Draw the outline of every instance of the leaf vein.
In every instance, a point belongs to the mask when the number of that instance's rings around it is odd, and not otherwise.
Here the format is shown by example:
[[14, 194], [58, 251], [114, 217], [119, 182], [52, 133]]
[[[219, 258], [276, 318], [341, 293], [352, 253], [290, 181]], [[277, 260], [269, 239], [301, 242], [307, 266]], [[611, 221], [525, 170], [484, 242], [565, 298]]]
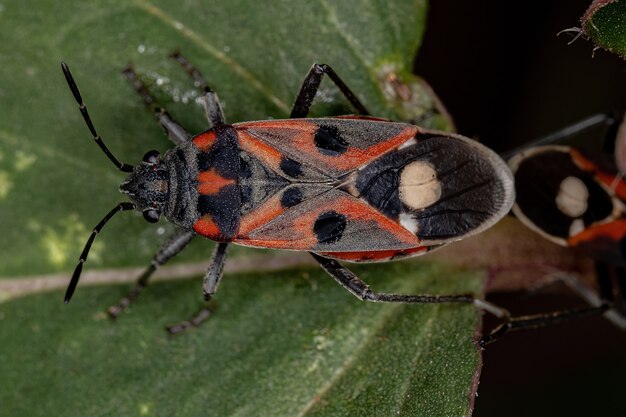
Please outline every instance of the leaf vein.
[[268, 87], [259, 80], [247, 69], [234, 59], [210, 43], [205, 40], [197, 33], [156, 6], [145, 0], [134, 0], [137, 7], [152, 16], [156, 17], [164, 23], [177, 31], [211, 55], [216, 59], [232, 69], [232, 71], [250, 84], [255, 89], [264, 95], [279, 109], [283, 112], [288, 114], [291, 110], [290, 106], [274, 94], [269, 87]]

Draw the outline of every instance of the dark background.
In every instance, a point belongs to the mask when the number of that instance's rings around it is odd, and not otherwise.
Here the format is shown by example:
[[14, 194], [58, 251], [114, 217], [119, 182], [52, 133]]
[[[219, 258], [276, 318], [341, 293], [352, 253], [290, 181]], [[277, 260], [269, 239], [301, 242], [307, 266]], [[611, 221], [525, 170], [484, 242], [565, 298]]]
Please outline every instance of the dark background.
[[[581, 38], [569, 46], [571, 34], [556, 34], [563, 29], [578, 26], [590, 0], [508, 2], [504, 1], [468, 1], [434, 0], [430, 6], [427, 32], [416, 61], [416, 73], [427, 80], [440, 97], [453, 117], [460, 133], [477, 139], [499, 152], [505, 151], [596, 113], [612, 111], [623, 112], [626, 108], [626, 62], [618, 56], [602, 50], [593, 51], [593, 44]], [[474, 416], [626, 416], [626, 335], [601, 318], [590, 318], [551, 328], [508, 335], [486, 350]], [[529, 294], [492, 294], [489, 299], [518, 313], [542, 311], [580, 305], [576, 298], [563, 293], [528, 296]], [[600, 129], [583, 137], [592, 145], [601, 146], [604, 132]]]

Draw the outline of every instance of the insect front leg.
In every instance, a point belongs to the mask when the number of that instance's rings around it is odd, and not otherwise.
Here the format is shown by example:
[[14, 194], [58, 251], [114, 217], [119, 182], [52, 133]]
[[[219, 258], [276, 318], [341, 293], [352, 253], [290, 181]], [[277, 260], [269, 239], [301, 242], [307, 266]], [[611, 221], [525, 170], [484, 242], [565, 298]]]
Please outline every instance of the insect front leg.
[[205, 306], [190, 319], [174, 325], [167, 327], [168, 332], [172, 334], [179, 333], [193, 327], [197, 327], [210, 316], [211, 310], [208, 304], [212, 297], [217, 292], [223, 273], [223, 269], [229, 244], [227, 243], [218, 243], [213, 251], [208, 269], [203, 280], [203, 293], [205, 301]]
[[139, 277], [134, 288], [129, 292], [127, 296], [121, 299], [116, 305], [109, 307], [107, 311], [110, 317], [114, 319], [134, 301], [138, 298], [142, 291], [147, 285], [149, 280], [152, 275], [159, 267], [167, 262], [183, 250], [197, 233], [180, 229], [169, 237], [163, 245], [159, 249], [154, 256], [150, 265]]
[[138, 76], [131, 65], [128, 65], [123, 71], [123, 73], [130, 82], [135, 90], [141, 97], [144, 103], [148, 109], [153, 111], [156, 119], [164, 130], [165, 130], [169, 138], [175, 145], [179, 145], [189, 141], [192, 136], [176, 121], [170, 115], [156, 100], [149, 92], [145, 85]]
[[181, 55], [179, 51], [175, 51], [169, 56], [179, 62], [188, 74], [193, 78], [195, 86], [203, 91], [203, 100], [206, 114], [210, 127], [223, 124], [225, 123], [225, 117], [217, 94], [213, 91], [197, 68], [190, 63], [185, 57]]
[[302, 85], [296, 99], [291, 113], [290, 118], [305, 118], [308, 114], [314, 98], [318, 90], [324, 75], [328, 75], [342, 93], [350, 102], [359, 114], [366, 116], [370, 114], [365, 107], [356, 96], [334, 71], [330, 66], [323, 64], [313, 64]]

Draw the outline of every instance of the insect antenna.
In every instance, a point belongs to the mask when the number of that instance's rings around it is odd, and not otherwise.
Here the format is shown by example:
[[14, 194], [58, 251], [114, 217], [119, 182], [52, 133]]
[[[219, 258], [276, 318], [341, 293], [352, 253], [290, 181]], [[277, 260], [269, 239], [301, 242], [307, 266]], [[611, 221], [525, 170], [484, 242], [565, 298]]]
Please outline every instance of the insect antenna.
[[80, 277], [84, 263], [87, 259], [88, 254], [97, 235], [107, 222], [117, 213], [121, 211], [126, 211], [135, 209], [135, 205], [133, 203], [123, 202], [120, 203], [106, 214], [104, 218], [95, 226], [80, 256], [79, 262], [75, 269], [72, 277], [65, 294], [64, 302], [67, 304], [70, 300], [74, 292]]
[[75, 99], [79, 105], [80, 111], [95, 141], [100, 148], [119, 170], [128, 173], [133, 171], [134, 167], [128, 164], [120, 162], [105, 145], [102, 139], [97, 133], [89, 115], [86, 105], [84, 103], [78, 88], [69, 69], [69, 68], [65, 62], [61, 62], [61, 66], [68, 85], [73, 94]]

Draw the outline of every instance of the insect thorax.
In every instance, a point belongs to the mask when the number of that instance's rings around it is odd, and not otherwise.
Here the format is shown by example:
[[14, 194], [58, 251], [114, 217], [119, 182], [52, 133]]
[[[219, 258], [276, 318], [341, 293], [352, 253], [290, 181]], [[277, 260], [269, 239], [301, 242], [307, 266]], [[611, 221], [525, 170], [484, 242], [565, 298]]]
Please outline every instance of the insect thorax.
[[[170, 221], [188, 230], [194, 230], [206, 237], [221, 241], [227, 241], [233, 238], [238, 231], [240, 219], [241, 195], [239, 187], [240, 163], [240, 152], [236, 135], [231, 126], [220, 126], [220, 127], [196, 136], [193, 140], [167, 152], [165, 159], [170, 175], [170, 193], [164, 214]], [[211, 137], [209, 141], [205, 143], [196, 138]], [[208, 226], [203, 229], [199, 227], [200, 223]]]

